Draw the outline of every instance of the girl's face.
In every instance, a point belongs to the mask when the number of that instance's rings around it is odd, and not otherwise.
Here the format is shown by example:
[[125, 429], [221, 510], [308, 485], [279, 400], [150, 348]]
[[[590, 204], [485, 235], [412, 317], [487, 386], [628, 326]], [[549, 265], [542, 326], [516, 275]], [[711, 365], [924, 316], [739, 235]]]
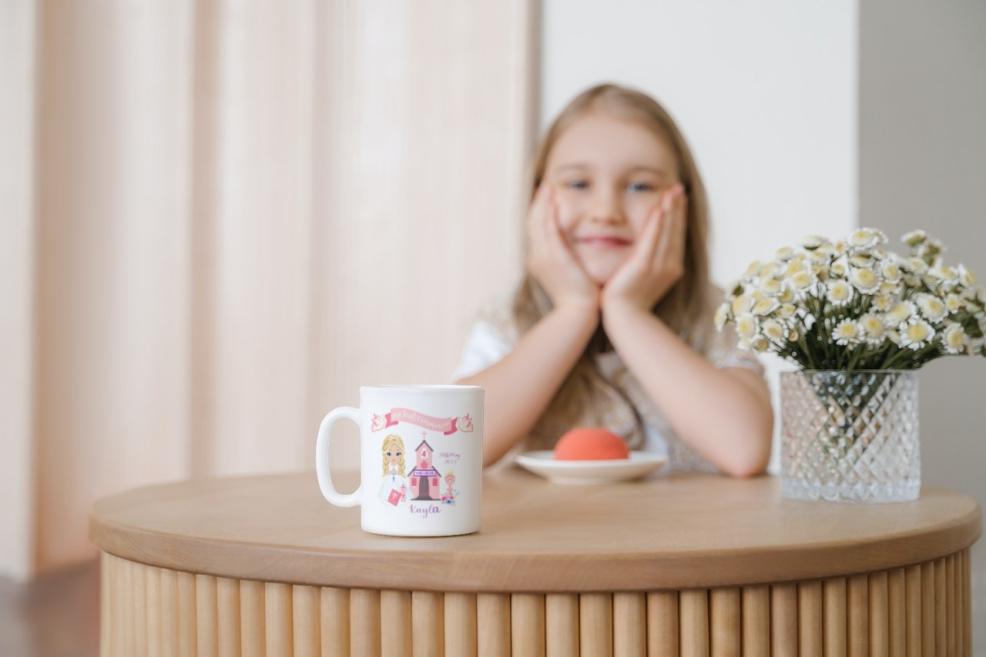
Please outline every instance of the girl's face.
[[579, 117], [559, 137], [551, 149], [546, 163], [544, 180], [556, 188], [561, 228], [575, 255], [591, 279], [602, 286], [629, 256], [662, 192], [679, 181], [676, 158], [669, 144], [638, 123], [615, 118], [596, 112]]

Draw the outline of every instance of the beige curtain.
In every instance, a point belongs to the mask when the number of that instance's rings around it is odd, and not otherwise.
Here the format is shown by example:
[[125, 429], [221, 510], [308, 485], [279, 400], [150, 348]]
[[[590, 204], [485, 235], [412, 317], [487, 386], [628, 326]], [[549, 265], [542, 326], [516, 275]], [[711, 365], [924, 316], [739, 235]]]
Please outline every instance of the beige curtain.
[[[11, 1], [0, 12], [2, 106], [0, 192], [3, 204], [0, 417], [3, 442], [0, 457], [0, 572], [22, 577], [90, 555], [86, 512], [94, 499], [130, 487], [177, 478], [311, 468], [316, 423], [331, 406], [358, 403], [358, 385], [379, 382], [441, 382], [448, 378], [477, 306], [515, 281], [518, 268], [523, 166], [530, 149], [536, 98], [535, 0], [480, 3], [351, 1], [117, 0]], [[334, 454], [351, 467], [357, 462], [355, 430], [344, 431]]]

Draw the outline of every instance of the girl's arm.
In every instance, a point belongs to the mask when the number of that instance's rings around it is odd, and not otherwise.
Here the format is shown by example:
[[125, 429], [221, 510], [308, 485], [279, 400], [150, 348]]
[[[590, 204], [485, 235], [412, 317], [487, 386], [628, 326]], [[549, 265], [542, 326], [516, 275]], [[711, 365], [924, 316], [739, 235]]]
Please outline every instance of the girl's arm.
[[770, 457], [773, 417], [769, 391], [763, 379], [755, 372], [742, 368], [718, 368], [692, 349], [655, 315], [635, 307], [613, 304], [604, 313], [605, 331], [623, 360], [641, 383], [680, 437], [724, 472], [733, 476], [750, 476], [763, 473]]
[[456, 383], [482, 386], [485, 390], [485, 414], [484, 466], [492, 465], [531, 430], [583, 352], [599, 322], [599, 314], [597, 305], [572, 303], [558, 306], [521, 337], [513, 351], [495, 364], [471, 376], [461, 379]]

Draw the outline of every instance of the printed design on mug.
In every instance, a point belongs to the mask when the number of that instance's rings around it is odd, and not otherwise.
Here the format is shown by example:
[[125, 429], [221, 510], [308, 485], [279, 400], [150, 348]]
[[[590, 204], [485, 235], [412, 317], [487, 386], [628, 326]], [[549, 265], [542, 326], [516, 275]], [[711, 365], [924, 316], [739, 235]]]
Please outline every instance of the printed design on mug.
[[420, 501], [440, 500], [441, 493], [440, 488], [441, 474], [434, 466], [432, 458], [434, 450], [424, 438], [419, 445], [415, 448], [416, 464], [408, 473], [409, 489], [413, 500]]
[[460, 417], [442, 418], [426, 415], [414, 410], [406, 408], [394, 408], [389, 412], [383, 415], [374, 414], [371, 421], [371, 431], [374, 432], [389, 428], [401, 422], [412, 424], [433, 431], [439, 432], [447, 436], [460, 432], [468, 433], [473, 431], [473, 421], [469, 414]]
[[[461, 493], [453, 466], [459, 464], [462, 456], [461, 452], [448, 450], [442, 443], [450, 438], [443, 432], [430, 437], [427, 431], [420, 431], [420, 437], [406, 442], [406, 438], [396, 433], [390, 433], [384, 437], [381, 447], [382, 478], [378, 491], [378, 498], [390, 508], [400, 509], [414, 517], [424, 520], [438, 515], [456, 505]], [[418, 443], [412, 454], [408, 454], [405, 446]], [[407, 457], [413, 457], [413, 464], [409, 466]]]
[[460, 490], [455, 488], [454, 489], [455, 477], [453, 471], [448, 471], [445, 476], [444, 480], [446, 485], [445, 491], [441, 497], [441, 503], [448, 505], [454, 505], [456, 496]]
[[391, 434], [385, 437], [382, 447], [383, 477], [378, 493], [380, 499], [396, 507], [407, 499], [407, 488], [404, 473], [405, 467], [405, 448], [402, 438], [396, 434]]

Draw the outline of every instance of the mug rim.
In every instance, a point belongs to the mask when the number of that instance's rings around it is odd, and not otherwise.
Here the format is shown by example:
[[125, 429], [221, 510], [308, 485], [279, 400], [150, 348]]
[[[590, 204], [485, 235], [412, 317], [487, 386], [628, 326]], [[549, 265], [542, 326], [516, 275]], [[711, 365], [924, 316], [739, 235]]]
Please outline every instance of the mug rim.
[[472, 385], [444, 384], [382, 384], [380, 385], [366, 385], [360, 386], [360, 391], [369, 390], [381, 390], [392, 391], [413, 392], [466, 391], [483, 390], [482, 386]]

